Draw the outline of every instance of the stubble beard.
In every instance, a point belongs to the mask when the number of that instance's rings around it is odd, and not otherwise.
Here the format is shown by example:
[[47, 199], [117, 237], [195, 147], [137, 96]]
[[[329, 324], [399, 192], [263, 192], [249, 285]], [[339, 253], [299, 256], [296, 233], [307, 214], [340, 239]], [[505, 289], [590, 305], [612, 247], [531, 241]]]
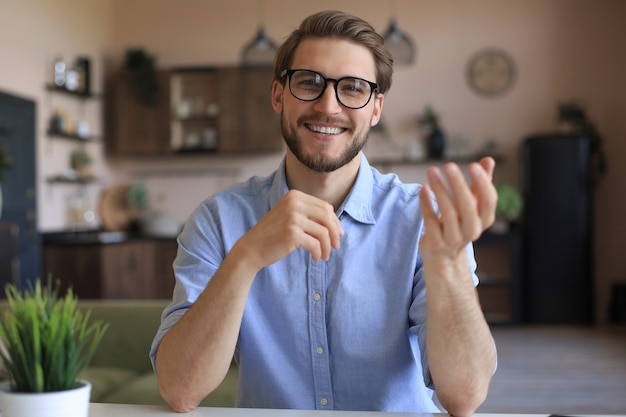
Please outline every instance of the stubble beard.
[[[302, 143], [299, 139], [296, 131], [297, 127], [290, 125], [283, 112], [281, 115], [281, 127], [282, 135], [287, 146], [290, 150], [303, 165], [316, 172], [323, 173], [332, 172], [346, 165], [354, 159], [360, 152], [367, 141], [369, 130], [369, 126], [355, 133], [351, 142], [345, 150], [336, 158], [330, 158], [325, 156], [323, 152], [324, 145], [320, 144], [320, 152], [308, 153], [303, 149]], [[308, 118], [306, 122], [312, 122]], [[299, 124], [303, 124], [299, 120]], [[316, 121], [322, 121], [321, 119]]]

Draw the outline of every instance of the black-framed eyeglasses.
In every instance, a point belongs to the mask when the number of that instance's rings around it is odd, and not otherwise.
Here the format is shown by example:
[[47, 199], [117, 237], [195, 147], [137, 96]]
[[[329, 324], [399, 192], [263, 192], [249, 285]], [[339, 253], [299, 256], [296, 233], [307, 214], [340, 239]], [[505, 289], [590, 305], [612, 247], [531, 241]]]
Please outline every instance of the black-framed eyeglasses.
[[335, 94], [338, 102], [345, 107], [352, 109], [359, 109], [365, 107], [369, 102], [373, 93], [378, 91], [378, 84], [356, 77], [343, 77], [338, 79], [328, 78], [315, 71], [304, 69], [287, 69], [282, 71], [281, 78], [288, 75], [289, 90], [294, 97], [302, 101], [314, 101], [320, 98], [324, 93], [330, 81], [335, 84]]

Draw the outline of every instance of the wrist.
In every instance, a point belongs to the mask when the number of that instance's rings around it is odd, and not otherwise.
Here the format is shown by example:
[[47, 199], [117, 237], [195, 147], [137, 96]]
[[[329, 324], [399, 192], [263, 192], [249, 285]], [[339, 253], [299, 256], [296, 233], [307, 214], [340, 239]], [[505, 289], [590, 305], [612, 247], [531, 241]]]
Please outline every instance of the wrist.
[[444, 285], [447, 283], [456, 286], [461, 282], [467, 282], [473, 284], [467, 254], [464, 249], [457, 253], [451, 254], [431, 255], [422, 259], [423, 263], [424, 274], [427, 286], [431, 285]]

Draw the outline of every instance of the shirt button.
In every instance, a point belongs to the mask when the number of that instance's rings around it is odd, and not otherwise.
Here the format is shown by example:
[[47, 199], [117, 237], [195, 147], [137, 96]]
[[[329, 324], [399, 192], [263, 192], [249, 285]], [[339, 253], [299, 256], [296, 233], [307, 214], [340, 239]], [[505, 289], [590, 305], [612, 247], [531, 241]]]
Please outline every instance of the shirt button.
[[322, 406], [326, 406], [328, 404], [328, 400], [326, 398], [322, 398], [320, 399], [320, 403]]
[[318, 355], [322, 355], [324, 353], [324, 349], [322, 347], [318, 347], [316, 348], [316, 352]]
[[319, 301], [321, 299], [321, 295], [318, 293], [314, 293], [313, 298], [315, 301]]

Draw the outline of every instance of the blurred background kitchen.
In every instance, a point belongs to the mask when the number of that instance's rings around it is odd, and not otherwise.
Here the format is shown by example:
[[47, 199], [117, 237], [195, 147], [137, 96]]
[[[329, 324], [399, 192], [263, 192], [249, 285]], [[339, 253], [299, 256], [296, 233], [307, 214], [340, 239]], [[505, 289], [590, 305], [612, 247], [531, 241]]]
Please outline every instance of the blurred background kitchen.
[[[1, 183], [4, 205], [3, 223], [23, 215], [21, 233], [33, 239], [16, 243], [18, 254], [40, 244], [42, 236], [77, 230], [125, 232], [142, 221], [153, 237], [170, 242], [195, 206], [215, 191], [253, 175], [271, 174], [282, 158], [282, 144], [275, 115], [259, 117], [252, 109], [269, 107], [271, 73], [258, 67], [253, 56], [247, 66], [242, 53], [259, 32], [278, 45], [305, 16], [322, 9], [341, 9], [366, 19], [383, 35], [394, 22], [409, 42], [399, 54], [392, 87], [385, 100], [382, 126], [372, 132], [365, 153], [382, 170], [394, 170], [406, 181], [422, 181], [428, 164], [439, 163], [429, 152], [423, 121], [428, 109], [433, 109], [446, 139], [443, 159], [465, 163], [487, 153], [498, 157], [495, 181], [523, 190], [520, 148], [528, 136], [564, 129], [557, 110], [563, 102], [579, 104], [601, 135], [608, 168], [592, 190], [590, 297], [594, 322], [608, 322], [613, 286], [626, 281], [625, 247], [626, 109], [626, 2], [615, 0], [472, 0], [414, 0], [378, 1], [320, 0], [315, 2], [230, 0], [90, 0], [2, 0], [0, 7], [0, 92], [18, 98], [10, 116], [11, 97], [0, 108], [8, 126], [21, 118], [21, 107], [34, 109], [33, 124], [19, 127], [27, 138], [31, 127], [34, 143], [5, 146], [12, 163]], [[140, 97], [132, 75], [133, 68], [152, 63], [158, 105]], [[43, 256], [43, 249], [21, 256], [21, 275], [33, 274]], [[491, 75], [472, 77], [482, 64], [474, 58], [494, 51]], [[126, 238], [115, 233], [98, 236], [99, 242]], [[76, 168], [81, 156], [90, 163], [83, 173]]]

